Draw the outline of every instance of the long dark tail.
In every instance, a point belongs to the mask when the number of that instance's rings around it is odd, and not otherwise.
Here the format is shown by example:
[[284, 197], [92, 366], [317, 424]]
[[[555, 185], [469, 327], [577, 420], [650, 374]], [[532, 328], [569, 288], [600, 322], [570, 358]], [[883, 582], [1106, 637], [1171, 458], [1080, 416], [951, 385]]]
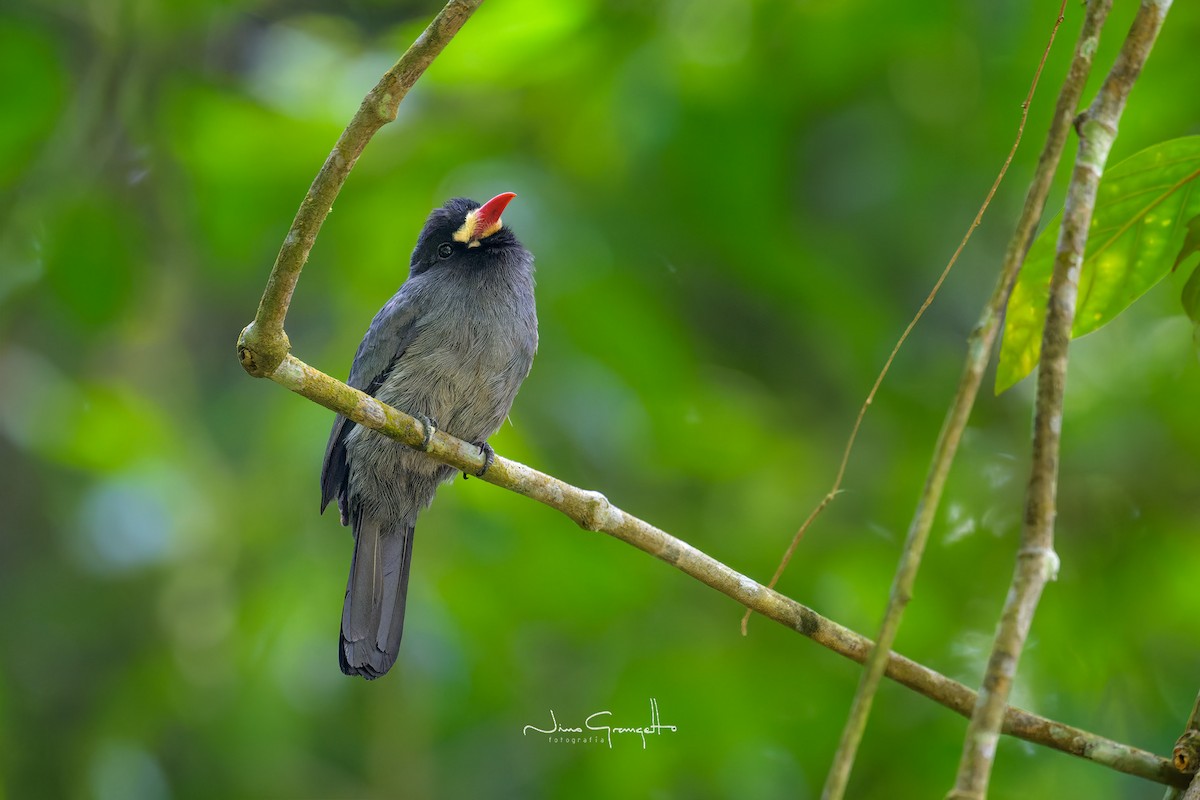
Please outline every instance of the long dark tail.
[[360, 512], [352, 520], [355, 533], [354, 556], [347, 587], [341, 625], [339, 660], [343, 673], [373, 679], [384, 675], [396, 661], [402, 633], [414, 531], [414, 526], [401, 523], [381, 523]]

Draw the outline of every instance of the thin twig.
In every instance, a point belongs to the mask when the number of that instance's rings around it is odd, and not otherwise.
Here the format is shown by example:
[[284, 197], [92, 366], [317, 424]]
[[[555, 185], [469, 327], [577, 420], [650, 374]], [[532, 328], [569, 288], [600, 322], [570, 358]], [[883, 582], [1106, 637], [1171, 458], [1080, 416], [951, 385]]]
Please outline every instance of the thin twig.
[[366, 145], [379, 129], [396, 118], [399, 103], [419, 78], [484, 0], [450, 0], [413, 44], [365, 97], [356, 113], [338, 140], [307, 193], [284, 240], [262, 296], [254, 322], [243, 330], [238, 343], [239, 358], [246, 371], [257, 377], [265, 377], [278, 366], [291, 348], [282, 325], [300, 273], [337, 195]]
[[[868, 717], [905, 609], [912, 595], [919, 565], [961, 437], [970, 416], [998, 331], [1002, 312], [1039, 221], [1094, 56], [1096, 41], [1112, 0], [1090, 4], [1069, 69], [1057, 101], [1054, 117], [1020, 216], [1003, 261], [999, 280], [970, 338], [966, 361], [956, 395], [937, 441], [932, 462], [910, 526], [880, 629], [862, 674], [822, 795], [825, 800], [839, 800], [843, 797]], [[1015, 140], [997, 179], [1002, 178], [1019, 145], [1036, 87], [1066, 9], [1063, 1], [1024, 103]]]
[[1076, 122], [1080, 145], [1069, 187], [1051, 282], [1037, 383], [1032, 464], [1017, 562], [977, 702], [968, 728], [955, 785], [948, 796], [952, 800], [981, 800], [985, 797], [1008, 696], [1040, 596], [1046, 582], [1056, 577], [1059, 559], [1053, 550], [1057, 481], [1070, 330], [1075, 316], [1078, 282], [1099, 183], [1127, 98], [1155, 41], [1171, 0], [1143, 0], [1125, 43], [1095, 100]]

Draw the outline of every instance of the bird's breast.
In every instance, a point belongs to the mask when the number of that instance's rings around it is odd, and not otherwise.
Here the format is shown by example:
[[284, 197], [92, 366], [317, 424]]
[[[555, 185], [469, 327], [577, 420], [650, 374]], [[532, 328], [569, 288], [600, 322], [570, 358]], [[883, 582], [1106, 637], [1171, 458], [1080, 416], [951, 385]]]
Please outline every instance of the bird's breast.
[[432, 314], [418, 323], [418, 331], [378, 392], [380, 399], [402, 410], [432, 417], [444, 431], [468, 441], [484, 440], [496, 431], [508, 413], [518, 388], [528, 371], [536, 343], [536, 325], [512, 315], [479, 310], [473, 313], [450, 313]]

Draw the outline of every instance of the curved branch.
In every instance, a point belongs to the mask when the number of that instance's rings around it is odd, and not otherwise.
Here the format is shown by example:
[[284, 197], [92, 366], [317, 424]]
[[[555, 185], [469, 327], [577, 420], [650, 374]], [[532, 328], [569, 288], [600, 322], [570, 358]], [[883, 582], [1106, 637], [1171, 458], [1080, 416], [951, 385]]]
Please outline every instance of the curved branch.
[[267, 377], [277, 368], [291, 348], [283, 324], [295, 286], [320, 229], [345, 181], [366, 145], [379, 129], [396, 118], [399, 102], [484, 0], [450, 0], [425, 30], [369, 93], [333, 148], [309, 189], [282, 244], [259, 305], [254, 322], [244, 329], [238, 341], [239, 358], [246, 371], [256, 377]]
[[1081, 142], [1069, 186], [1054, 266], [1037, 383], [1032, 464], [1017, 562], [977, 701], [968, 728], [954, 789], [947, 796], [952, 800], [982, 800], [986, 794], [1006, 705], [1024, 645], [1044, 586], [1057, 575], [1058, 558], [1053, 549], [1057, 482], [1070, 331], [1075, 316], [1078, 282], [1099, 183], [1127, 99], [1158, 34], [1172, 0], [1143, 0], [1123, 46], [1092, 105], [1075, 121]]

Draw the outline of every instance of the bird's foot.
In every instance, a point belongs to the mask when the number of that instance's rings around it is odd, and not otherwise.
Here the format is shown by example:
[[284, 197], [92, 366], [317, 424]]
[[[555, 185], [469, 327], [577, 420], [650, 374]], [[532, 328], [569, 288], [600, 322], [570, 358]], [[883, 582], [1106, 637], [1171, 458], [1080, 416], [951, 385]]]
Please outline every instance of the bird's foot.
[[[473, 442], [479, 449], [484, 461], [484, 465], [479, 471], [474, 474], [475, 477], [483, 477], [494, 462], [495, 456], [493, 448], [485, 441]], [[464, 479], [471, 477], [464, 471]]]
[[410, 414], [421, 423], [424, 431], [424, 437], [419, 449], [427, 453], [430, 448], [433, 435], [438, 426], [437, 421], [432, 417], [417, 413]]

